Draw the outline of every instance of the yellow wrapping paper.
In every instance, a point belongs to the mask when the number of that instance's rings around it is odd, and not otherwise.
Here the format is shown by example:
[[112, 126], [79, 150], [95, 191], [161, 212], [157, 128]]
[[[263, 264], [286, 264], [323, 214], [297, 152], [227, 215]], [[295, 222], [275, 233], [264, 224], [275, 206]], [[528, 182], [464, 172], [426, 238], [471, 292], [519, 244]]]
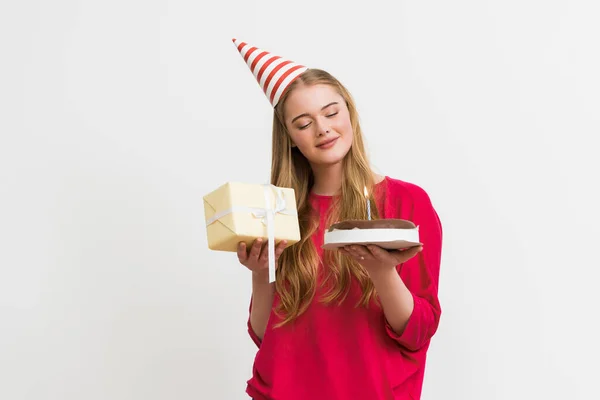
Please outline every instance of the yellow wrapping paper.
[[253, 184], [234, 182], [229, 182], [203, 197], [207, 232], [208, 247], [213, 250], [236, 252], [238, 243], [244, 241], [248, 247], [252, 245], [255, 239], [260, 238], [269, 240], [269, 262], [269, 282], [275, 281], [275, 273], [272, 253], [276, 243], [286, 239], [288, 246], [292, 245], [300, 240], [300, 232], [297, 214], [297, 208], [294, 190], [290, 188], [281, 188], [270, 185]]

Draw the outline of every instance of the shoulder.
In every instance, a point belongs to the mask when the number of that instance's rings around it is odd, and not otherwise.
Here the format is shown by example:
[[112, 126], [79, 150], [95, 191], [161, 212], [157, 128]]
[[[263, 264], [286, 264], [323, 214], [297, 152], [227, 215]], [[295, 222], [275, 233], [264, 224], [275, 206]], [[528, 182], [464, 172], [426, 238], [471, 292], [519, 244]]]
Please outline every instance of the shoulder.
[[435, 232], [436, 235], [442, 236], [442, 224], [439, 216], [427, 191], [421, 186], [415, 183], [394, 178], [386, 177], [387, 185], [387, 195], [389, 204], [396, 208], [397, 212], [400, 216], [399, 218], [408, 219], [412, 221], [417, 225], [422, 225], [424, 233], [430, 234]]
[[387, 192], [388, 196], [410, 201], [414, 203], [427, 204], [431, 204], [431, 200], [429, 195], [423, 187], [415, 183], [386, 176], [385, 179], [387, 183]]

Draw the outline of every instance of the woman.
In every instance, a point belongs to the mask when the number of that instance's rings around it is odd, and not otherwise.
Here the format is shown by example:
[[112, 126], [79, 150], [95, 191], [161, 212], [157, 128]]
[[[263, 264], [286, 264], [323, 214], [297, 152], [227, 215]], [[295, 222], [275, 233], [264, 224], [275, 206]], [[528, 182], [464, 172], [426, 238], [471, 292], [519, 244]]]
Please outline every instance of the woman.
[[[249, 249], [241, 242], [238, 249], [239, 262], [252, 271], [252, 295], [248, 325], [249, 334], [258, 347], [251, 378], [248, 382], [247, 393], [256, 400], [337, 400], [420, 399], [427, 352], [430, 341], [437, 329], [441, 312], [437, 295], [442, 241], [441, 223], [427, 193], [417, 185], [373, 173], [367, 159], [357, 112], [350, 94], [341, 83], [325, 71], [304, 67], [233, 39], [236, 45], [274, 108], [271, 184], [281, 187], [292, 187], [296, 193], [302, 241], [288, 247], [286, 242], [278, 243], [276, 249], [277, 281], [273, 284], [268, 284], [268, 253], [265, 240], [257, 239]], [[413, 221], [418, 227], [423, 246], [401, 251], [388, 251], [376, 246], [351, 246], [332, 251], [322, 249], [324, 231], [335, 221], [366, 218], [365, 186], [371, 195], [374, 218], [399, 218]]]

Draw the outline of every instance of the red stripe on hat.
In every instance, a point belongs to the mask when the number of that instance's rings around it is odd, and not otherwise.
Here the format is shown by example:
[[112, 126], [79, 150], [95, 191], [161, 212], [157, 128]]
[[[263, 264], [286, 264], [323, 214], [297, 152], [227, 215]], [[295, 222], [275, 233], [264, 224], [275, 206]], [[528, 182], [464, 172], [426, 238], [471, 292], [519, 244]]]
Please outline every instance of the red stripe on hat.
[[241, 53], [242, 48], [247, 45], [245, 42], [241, 42], [238, 46], [237, 48], [239, 52], [240, 51]]
[[244, 61], [248, 62], [247, 61], [248, 59], [252, 53], [256, 50], [258, 49], [255, 47], [251, 47], [253, 48], [250, 48], [247, 52], [244, 57]]
[[280, 69], [286, 65], [291, 64], [292, 62], [288, 60], [283, 62], [273, 69], [267, 78], [264, 85], [264, 88], [265, 94], [270, 82], [273, 77]]
[[[257, 80], [260, 82], [262, 74], [263, 74], [266, 69], [270, 64], [276, 60], [282, 58], [279, 56], [272, 56], [261, 68], [257, 76]], [[266, 85], [265, 86], [266, 88]]]
[[251, 71], [254, 72], [255, 67], [258, 62], [263, 57], [269, 53], [266, 51], [264, 51], [258, 55], [253, 61], [250, 67]]
[[273, 99], [280, 86], [285, 79], [292, 73], [297, 70], [302, 68], [304, 67], [300, 65], [296, 65], [287, 71], [279, 78], [274, 87], [270, 96], [270, 102], [273, 102]]

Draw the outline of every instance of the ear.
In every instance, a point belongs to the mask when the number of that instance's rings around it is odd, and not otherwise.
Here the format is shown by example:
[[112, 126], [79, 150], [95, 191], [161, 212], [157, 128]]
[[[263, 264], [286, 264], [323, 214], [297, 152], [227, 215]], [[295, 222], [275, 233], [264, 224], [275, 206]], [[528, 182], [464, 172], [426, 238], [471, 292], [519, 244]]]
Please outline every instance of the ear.
[[291, 144], [292, 149], [293, 148], [297, 147], [295, 143], [292, 141]]

